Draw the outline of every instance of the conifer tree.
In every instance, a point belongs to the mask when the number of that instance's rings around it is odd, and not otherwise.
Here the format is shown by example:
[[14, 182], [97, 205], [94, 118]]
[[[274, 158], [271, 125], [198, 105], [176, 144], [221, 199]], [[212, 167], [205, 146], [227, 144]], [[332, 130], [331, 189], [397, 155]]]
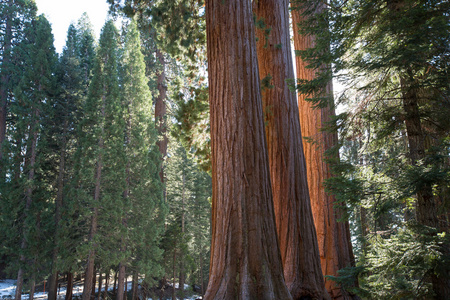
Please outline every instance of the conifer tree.
[[103, 27], [95, 60], [92, 80], [89, 87], [89, 92], [84, 109], [84, 119], [81, 125], [82, 129], [81, 147], [79, 151], [80, 159], [80, 172], [82, 188], [78, 196], [80, 201], [84, 202], [89, 211], [84, 211], [89, 227], [88, 243], [81, 246], [80, 251], [87, 254], [87, 262], [84, 286], [83, 299], [88, 300], [91, 294], [94, 273], [95, 259], [101, 249], [102, 237], [98, 230], [109, 226], [108, 218], [99, 218], [112, 212], [105, 206], [113, 201], [119, 201], [122, 196], [124, 183], [120, 182], [120, 177], [124, 172], [123, 147], [123, 122], [118, 79], [118, 33], [112, 21], [108, 21]]
[[59, 66], [57, 74], [57, 82], [59, 89], [58, 95], [52, 104], [53, 108], [53, 112], [51, 122], [52, 127], [49, 142], [54, 145], [51, 159], [58, 161], [57, 168], [57, 173], [54, 184], [56, 188], [54, 219], [54, 247], [52, 255], [52, 272], [48, 282], [48, 298], [52, 300], [56, 299], [58, 272], [57, 266], [63, 265], [59, 262], [60, 248], [67, 247], [67, 241], [63, 238], [69, 236], [63, 230], [61, 219], [63, 212], [68, 209], [64, 205], [64, 201], [67, 195], [67, 188], [66, 183], [70, 173], [70, 169], [73, 168], [72, 157], [75, 150], [73, 146], [75, 140], [75, 136], [77, 109], [81, 108], [81, 101], [83, 92], [82, 81], [82, 74], [80, 64], [80, 59], [78, 53], [78, 32], [72, 23], [68, 28], [66, 44], [59, 61]]
[[162, 186], [159, 176], [159, 150], [156, 146], [157, 136], [152, 120], [151, 96], [146, 77], [144, 57], [141, 51], [139, 32], [135, 21], [131, 21], [126, 30], [121, 60], [121, 76], [123, 113], [125, 126], [124, 134], [125, 168], [123, 200], [123, 211], [121, 215], [122, 233], [121, 249], [123, 253], [119, 268], [118, 289], [118, 300], [123, 297], [123, 282], [125, 267], [130, 268], [134, 274], [151, 275], [157, 275], [159, 268], [158, 262], [161, 252], [157, 246], [158, 238], [163, 227], [164, 214], [165, 210], [162, 195]]
[[[5, 175], [5, 168], [3, 160], [4, 153], [3, 144], [5, 143], [7, 127], [8, 103], [13, 93], [13, 87], [18, 84], [19, 79], [17, 66], [17, 55], [14, 55], [15, 47], [24, 39], [24, 29], [35, 17], [37, 9], [34, 1], [24, 0], [4, 0], [0, 2], [0, 55], [1, 59], [0, 76], [0, 185]], [[0, 191], [0, 198], [2, 194]]]
[[[44, 16], [39, 16], [28, 29], [24, 40], [20, 46], [23, 54], [24, 70], [21, 80], [16, 90], [16, 96], [24, 105], [26, 111], [22, 111], [22, 120], [27, 128], [25, 135], [26, 150], [25, 161], [22, 172], [25, 179], [23, 188], [24, 190], [24, 207], [21, 218], [23, 222], [21, 230], [20, 254], [15, 299], [21, 299], [23, 283], [26, 267], [31, 262], [37, 263], [34, 255], [33, 247], [40, 243], [39, 236], [41, 211], [43, 207], [42, 196], [38, 196], [38, 191], [42, 186], [39, 181], [41, 175], [37, 170], [41, 169], [42, 154], [46, 145], [41, 136], [42, 117], [49, 113], [49, 103], [55, 88], [54, 76], [57, 58], [53, 44], [53, 36], [51, 32], [51, 26]], [[28, 274], [33, 291], [36, 270], [31, 269]]]

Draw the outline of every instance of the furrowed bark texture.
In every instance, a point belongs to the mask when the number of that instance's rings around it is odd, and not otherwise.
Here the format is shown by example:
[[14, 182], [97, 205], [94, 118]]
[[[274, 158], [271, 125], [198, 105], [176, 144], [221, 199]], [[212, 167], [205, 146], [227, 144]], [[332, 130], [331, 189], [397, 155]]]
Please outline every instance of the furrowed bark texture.
[[255, 28], [253, 22], [251, 0], [228, 1], [210, 0], [206, 2], [206, 10], [211, 121], [213, 201], [212, 208], [212, 234], [210, 280], [204, 299], [292, 299], [284, 282], [281, 259], [277, 240], [266, 146], [255, 43]]
[[[323, 275], [338, 276], [337, 270], [354, 265], [354, 260], [350, 238], [349, 226], [348, 222], [337, 222], [343, 215], [343, 206], [335, 203], [335, 197], [327, 193], [322, 182], [332, 176], [329, 165], [326, 161], [325, 151], [337, 144], [337, 133], [333, 132], [322, 131], [321, 128], [325, 127], [335, 114], [334, 109], [331, 105], [327, 107], [314, 109], [311, 103], [305, 100], [309, 95], [298, 94], [298, 103], [302, 135], [313, 139], [314, 143], [309, 142], [304, 144], [304, 150], [306, 161], [308, 183], [312, 209], [319, 247], [320, 257]], [[294, 26], [294, 45], [296, 50], [305, 50], [315, 46], [315, 37], [311, 35], [305, 36], [299, 34], [296, 24], [304, 20], [301, 12], [293, 10], [292, 15]], [[354, 298], [329, 279], [325, 279], [325, 286], [332, 299], [352, 299]], [[303, 61], [300, 57], [296, 57], [297, 77], [303, 79], [311, 80], [316, 77], [314, 69], [307, 69], [308, 62]], [[330, 82], [327, 88], [327, 93], [332, 94], [332, 83]]]
[[254, 11], [257, 18], [264, 20], [265, 28], [271, 28], [269, 36], [263, 29], [257, 29], [258, 42], [257, 47], [260, 79], [271, 77], [270, 87], [263, 87], [263, 103], [267, 141], [277, 229], [286, 283], [293, 298], [310, 297], [314, 299], [321, 299], [328, 298], [321, 270], [319, 252], [308, 190], [305, 159], [302, 144], [298, 110], [295, 94], [289, 88], [287, 79], [294, 80], [294, 75], [290, 44], [288, 0], [260, 0], [254, 3]]

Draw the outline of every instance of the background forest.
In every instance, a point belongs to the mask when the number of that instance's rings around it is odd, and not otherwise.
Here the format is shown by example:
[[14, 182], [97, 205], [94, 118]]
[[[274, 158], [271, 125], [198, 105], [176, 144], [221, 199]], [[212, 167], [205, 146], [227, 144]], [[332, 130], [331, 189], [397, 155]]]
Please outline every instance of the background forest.
[[[250, 162], [261, 147], [267, 150], [267, 181], [255, 190], [269, 195], [275, 231], [260, 238], [273, 250], [277, 266], [281, 271], [281, 288], [274, 278], [270, 298], [264, 289], [256, 289], [259, 299], [446, 299], [450, 296], [450, 117], [450, 5], [447, 1], [429, 0], [361, 1], [271, 0], [222, 2], [194, 0], [120, 1], [108, 0], [110, 17], [96, 41], [87, 13], [68, 28], [66, 43], [61, 54], [55, 52], [51, 25], [32, 0], [0, 0], [0, 279], [17, 278], [14, 299], [31, 298], [36, 291], [48, 290], [48, 299], [57, 299], [58, 285], [68, 286], [65, 299], [74, 299], [73, 285], [83, 285], [82, 299], [110, 299], [185, 298], [194, 294], [205, 295], [205, 299], [236, 299], [246, 287], [237, 276], [228, 281], [226, 275], [245, 264], [245, 253], [228, 263], [221, 260], [221, 254], [236, 248], [231, 237], [224, 242], [220, 239], [253, 223], [234, 219], [229, 207], [237, 197], [236, 182], [227, 178], [238, 166], [226, 167], [240, 159], [232, 156], [237, 138], [226, 140], [241, 123], [239, 114], [220, 123], [220, 113], [233, 106], [226, 102], [238, 93], [225, 94], [246, 85], [243, 69], [257, 76], [255, 101], [240, 110], [256, 107], [252, 114], [261, 116], [263, 147], [244, 137], [243, 156]], [[226, 45], [245, 47], [247, 37], [256, 67], [238, 66], [249, 52], [232, 52]], [[249, 238], [250, 264], [267, 264]], [[247, 128], [255, 126], [251, 119], [243, 118]], [[299, 260], [290, 260], [288, 253], [298, 253]], [[220, 284], [232, 287], [236, 294], [224, 290]], [[221, 31], [220, 24], [228, 24], [227, 31]], [[244, 13], [235, 13], [242, 5]]]

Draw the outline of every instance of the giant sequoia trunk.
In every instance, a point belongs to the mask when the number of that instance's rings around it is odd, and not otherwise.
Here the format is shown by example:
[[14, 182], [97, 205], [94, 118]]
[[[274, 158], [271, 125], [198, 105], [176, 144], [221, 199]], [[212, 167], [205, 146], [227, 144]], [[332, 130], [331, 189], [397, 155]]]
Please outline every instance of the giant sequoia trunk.
[[290, 44], [288, 0], [260, 0], [254, 3], [254, 11], [257, 18], [263, 20], [266, 28], [272, 28], [268, 37], [265, 31], [257, 29], [258, 42], [257, 46], [260, 79], [271, 77], [270, 87], [263, 87], [263, 105], [265, 117], [267, 141], [277, 229], [286, 283], [294, 299], [305, 297], [316, 299], [329, 298], [325, 289], [321, 270], [318, 246], [308, 191], [305, 160], [303, 153], [298, 111], [295, 94], [289, 88], [288, 79], [294, 80], [294, 75]]
[[255, 28], [253, 22], [251, 0], [226, 1], [218, 0], [208, 0], [206, 4], [206, 12], [211, 118], [212, 165], [213, 198], [212, 209], [212, 234], [210, 279], [204, 299], [292, 299], [284, 282], [281, 259], [277, 240], [263, 120], [255, 41]]
[[[305, 143], [304, 147], [307, 170], [308, 184], [314, 221], [317, 233], [322, 271], [323, 275], [339, 276], [337, 271], [345, 267], [353, 266], [354, 262], [348, 222], [337, 222], [343, 215], [344, 206], [335, 204], [335, 197], [327, 193], [322, 182], [332, 176], [330, 169], [325, 152], [337, 144], [337, 132], [328, 132], [322, 130], [332, 119], [335, 114], [333, 105], [321, 108], [313, 108], [311, 103], [305, 100], [310, 95], [299, 94], [298, 103], [300, 118], [300, 124], [303, 136], [313, 139], [314, 143]], [[292, 15], [294, 26], [294, 45], [296, 50], [305, 50], [315, 46], [315, 37], [311, 35], [299, 35], [296, 25], [304, 19], [300, 11], [293, 10]], [[297, 77], [301, 79], [312, 80], [316, 77], [316, 70], [305, 68], [309, 63], [296, 56]], [[330, 280], [326, 278], [325, 285], [327, 290], [333, 299], [349, 299], [354, 298]], [[327, 87], [327, 92], [331, 97], [332, 85], [330, 81]]]

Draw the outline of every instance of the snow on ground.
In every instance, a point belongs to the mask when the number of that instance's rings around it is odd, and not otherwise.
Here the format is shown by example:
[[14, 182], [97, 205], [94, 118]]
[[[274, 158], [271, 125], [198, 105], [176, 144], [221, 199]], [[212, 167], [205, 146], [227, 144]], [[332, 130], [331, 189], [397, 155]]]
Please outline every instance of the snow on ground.
[[[16, 280], [7, 279], [5, 280], [0, 280], [0, 299], [13, 299], [15, 293], [16, 285]], [[73, 289], [73, 296], [81, 296], [83, 292], [83, 286], [79, 285], [75, 285]], [[47, 299], [47, 292], [45, 293], [40, 292], [34, 294], [34, 298], [40, 300]], [[59, 289], [58, 295], [63, 299], [66, 294], [66, 289], [67, 288], [63, 287]], [[194, 300], [199, 298], [199, 296], [195, 295], [184, 299], [188, 300]], [[127, 290], [132, 290], [132, 283], [128, 281], [127, 286]], [[21, 299], [28, 299], [28, 294], [23, 294]], [[108, 290], [112, 292], [113, 288], [111, 285]], [[185, 289], [189, 288], [189, 285], [185, 284]], [[175, 284], [175, 287], [178, 288], [178, 284]], [[95, 291], [98, 292], [98, 287]], [[148, 300], [152, 300], [150, 297]]]

